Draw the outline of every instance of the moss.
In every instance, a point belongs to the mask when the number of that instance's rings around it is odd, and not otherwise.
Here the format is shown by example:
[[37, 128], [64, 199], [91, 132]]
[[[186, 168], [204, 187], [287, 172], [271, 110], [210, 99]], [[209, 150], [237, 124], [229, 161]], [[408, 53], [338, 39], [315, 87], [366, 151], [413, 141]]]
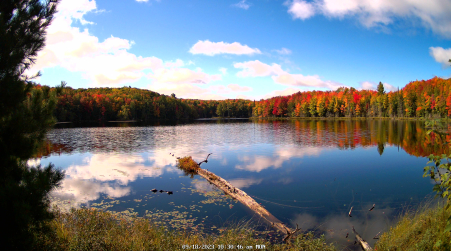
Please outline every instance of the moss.
[[191, 156], [187, 156], [177, 160], [177, 167], [178, 167], [182, 170], [183, 170], [186, 175], [191, 175], [192, 178], [193, 176], [193, 175], [197, 174], [197, 173], [200, 168], [198, 164], [193, 160]]

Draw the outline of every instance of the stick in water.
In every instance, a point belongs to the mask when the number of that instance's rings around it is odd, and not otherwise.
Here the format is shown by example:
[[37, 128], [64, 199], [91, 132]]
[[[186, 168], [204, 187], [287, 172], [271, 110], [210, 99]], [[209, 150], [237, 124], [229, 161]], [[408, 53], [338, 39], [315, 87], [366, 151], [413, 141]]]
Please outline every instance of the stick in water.
[[354, 206], [352, 206], [349, 212], [349, 217], [352, 217], [351, 214], [353, 207]]
[[375, 204], [373, 204], [372, 208], [369, 209], [369, 211], [371, 211], [375, 208]]

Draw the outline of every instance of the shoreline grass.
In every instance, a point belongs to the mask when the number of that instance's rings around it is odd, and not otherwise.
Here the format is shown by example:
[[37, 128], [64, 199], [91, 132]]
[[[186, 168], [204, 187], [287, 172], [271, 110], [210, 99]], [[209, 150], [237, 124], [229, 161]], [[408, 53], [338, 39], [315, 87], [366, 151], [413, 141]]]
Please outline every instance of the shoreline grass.
[[272, 244], [267, 240], [255, 235], [249, 225], [236, 225], [228, 228], [219, 235], [205, 235], [197, 233], [171, 231], [165, 228], [155, 226], [148, 219], [137, 217], [126, 217], [114, 212], [107, 212], [95, 209], [73, 209], [69, 212], [56, 211], [56, 218], [48, 223], [52, 230], [50, 234], [38, 236], [38, 242], [35, 250], [163, 250], [187, 250], [189, 245], [193, 251], [193, 245], [198, 245], [200, 249], [214, 246], [213, 250], [218, 250], [219, 245], [224, 245], [224, 250], [228, 249], [228, 245], [234, 245], [237, 251], [236, 245], [241, 245], [245, 250], [248, 245], [256, 249], [256, 245], [264, 246], [266, 250], [282, 250], [331, 251], [336, 249], [333, 245], [325, 242], [324, 236], [316, 237], [311, 233], [300, 234], [288, 244]]
[[393, 251], [436, 250], [451, 250], [451, 232], [443, 232], [446, 226], [447, 220], [451, 215], [451, 210], [445, 210], [443, 203], [438, 203], [431, 207], [431, 202], [426, 202], [422, 205], [421, 205], [415, 209], [408, 210], [401, 215], [399, 222], [388, 231], [382, 234], [374, 249], [379, 251], [388, 250]]

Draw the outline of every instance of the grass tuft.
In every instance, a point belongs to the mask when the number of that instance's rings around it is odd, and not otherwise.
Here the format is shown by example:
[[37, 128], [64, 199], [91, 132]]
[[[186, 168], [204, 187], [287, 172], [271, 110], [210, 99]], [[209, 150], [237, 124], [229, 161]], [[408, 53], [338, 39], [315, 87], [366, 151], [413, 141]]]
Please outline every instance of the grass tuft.
[[445, 233], [444, 230], [448, 219], [451, 215], [451, 210], [445, 210], [442, 204], [435, 207], [430, 208], [430, 203], [426, 203], [414, 211], [408, 211], [404, 213], [396, 226], [390, 228], [390, 230], [382, 235], [374, 248], [379, 251], [385, 250], [389, 250], [393, 251], [398, 250], [402, 251], [417, 250], [451, 250], [451, 233], [449, 232]]

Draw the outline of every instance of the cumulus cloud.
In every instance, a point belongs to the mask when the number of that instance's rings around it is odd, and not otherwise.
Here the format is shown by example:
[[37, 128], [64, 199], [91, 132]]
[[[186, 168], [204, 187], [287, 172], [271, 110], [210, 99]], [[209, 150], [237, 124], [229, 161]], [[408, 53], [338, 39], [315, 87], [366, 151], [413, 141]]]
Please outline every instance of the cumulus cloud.
[[236, 74], [239, 77], [260, 77], [274, 75], [284, 74], [286, 72], [282, 70], [280, 65], [274, 63], [271, 65], [266, 64], [259, 61], [260, 60], [257, 60], [253, 61], [249, 61], [241, 63], [235, 63], [234, 66], [236, 68], [244, 69]]
[[448, 67], [450, 66], [450, 62], [449, 61], [451, 58], [451, 48], [445, 49], [441, 47], [430, 47], [430, 55], [434, 58], [436, 62], [442, 63], [443, 67]]
[[315, 10], [313, 4], [307, 2], [302, 0], [295, 0], [289, 4], [289, 7], [288, 12], [292, 15], [294, 19], [300, 19], [304, 20], [308, 18], [309, 18], [315, 14]]
[[260, 50], [256, 48], [251, 48], [246, 45], [242, 45], [237, 42], [230, 43], [222, 42], [210, 42], [209, 40], [201, 41], [200, 40], [195, 44], [193, 45], [189, 52], [193, 54], [202, 54], [212, 56], [219, 54], [225, 54], [246, 55], [261, 54]]
[[[85, 0], [77, 1], [63, 0], [58, 6], [59, 11], [55, 16], [54, 20], [47, 30], [46, 47], [38, 53], [36, 63], [26, 74], [31, 75], [42, 69], [59, 66], [73, 72], [80, 72], [84, 78], [90, 80], [90, 86], [115, 85], [126, 83], [135, 82], [146, 76], [157, 82], [182, 83], [206, 83], [220, 79], [220, 75], [210, 75], [199, 70], [194, 71], [183, 67], [194, 64], [191, 60], [186, 64], [180, 59], [165, 62], [157, 57], [146, 57], [138, 56], [129, 52], [135, 41], [111, 36], [103, 41], [99, 41], [97, 37], [89, 33], [88, 29], [81, 30], [77, 27], [73, 27], [73, 22], [78, 21], [82, 24], [91, 24], [83, 18], [87, 12], [97, 12], [95, 0]], [[153, 72], [146, 75], [143, 71], [149, 71]]]
[[279, 50], [275, 50], [278, 54], [285, 55], [289, 55], [293, 52], [292, 51], [286, 48], [282, 48]]
[[162, 69], [157, 69], [152, 73], [148, 74], [148, 77], [155, 80], [156, 83], [170, 83], [175, 84], [190, 83], [203, 84], [208, 83], [212, 81], [216, 81], [221, 79], [221, 75], [211, 75], [204, 73], [200, 68], [195, 71], [185, 68], [170, 68], [172, 69], [160, 68]]
[[309, 2], [302, 0], [295, 0], [288, 2], [288, 12], [295, 18], [304, 20], [312, 16], [316, 13], [320, 13], [328, 17], [336, 18], [355, 17], [366, 27], [385, 26], [393, 23], [395, 19], [403, 18], [411, 21], [415, 21], [419, 20], [423, 26], [432, 29], [433, 32], [447, 37], [451, 37], [451, 17], [449, 14], [451, 11], [451, 2], [447, 0], [437, 0], [423, 1], [401, 0], [396, 1], [388, 0], [381, 0], [377, 1], [365, 0], [316, 0]]
[[321, 79], [318, 75], [310, 75], [306, 76], [301, 74], [293, 74], [285, 73], [275, 76], [271, 76], [274, 81], [274, 82], [279, 84], [293, 86], [316, 87], [320, 87], [327, 88], [333, 90], [334, 90], [343, 85], [339, 83], [331, 81], [325, 81]]
[[232, 6], [247, 10], [248, 8], [249, 10], [250, 4], [245, 1], [247, 0], [243, 0], [237, 3], [232, 5]]
[[240, 86], [237, 84], [230, 84], [227, 86], [231, 91], [238, 92], [245, 92], [250, 91], [253, 89], [250, 87], [244, 86]]
[[274, 82], [278, 84], [292, 86], [316, 87], [320, 87], [327, 88], [334, 90], [343, 85], [332, 81], [324, 81], [317, 75], [306, 76], [301, 74], [291, 74], [283, 70], [280, 65], [274, 63], [270, 65], [263, 63], [258, 60], [240, 63], [235, 63], [233, 67], [244, 69], [236, 74], [239, 77], [258, 77], [271, 76]]
[[141, 57], [128, 52], [134, 42], [129, 40], [116, 37], [112, 35], [108, 38], [101, 42], [98, 38], [90, 34], [87, 28], [82, 31], [78, 28], [72, 26], [72, 22], [77, 20], [84, 24], [90, 23], [83, 18], [86, 13], [96, 11], [96, 4], [94, 0], [87, 0], [77, 1], [63, 0], [58, 6], [59, 11], [55, 16], [54, 20], [47, 30], [46, 45], [44, 49], [38, 53], [36, 64], [26, 74], [33, 74], [42, 69], [59, 66], [73, 72], [81, 72], [83, 77], [91, 81], [91, 85], [119, 84], [126, 82], [134, 82], [144, 76], [143, 70], [149, 69], [153, 70], [164, 67], [162, 60], [155, 57]]

